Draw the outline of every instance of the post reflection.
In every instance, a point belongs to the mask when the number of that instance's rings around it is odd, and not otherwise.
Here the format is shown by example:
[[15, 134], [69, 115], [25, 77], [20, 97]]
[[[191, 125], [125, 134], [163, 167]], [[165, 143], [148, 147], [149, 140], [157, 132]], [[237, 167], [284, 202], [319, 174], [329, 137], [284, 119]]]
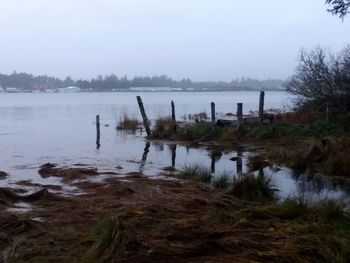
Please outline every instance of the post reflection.
[[145, 165], [147, 160], [147, 158], [151, 144], [149, 141], [146, 141], [146, 142], [143, 154], [142, 153], [142, 158], [139, 169], [139, 173], [142, 174], [143, 174]]

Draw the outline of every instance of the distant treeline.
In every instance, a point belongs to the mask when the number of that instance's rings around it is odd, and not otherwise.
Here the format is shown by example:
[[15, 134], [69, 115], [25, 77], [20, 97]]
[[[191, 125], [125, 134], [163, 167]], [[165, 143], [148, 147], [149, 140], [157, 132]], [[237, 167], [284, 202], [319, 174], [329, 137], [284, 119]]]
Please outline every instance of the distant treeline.
[[188, 79], [174, 80], [164, 75], [160, 76], [146, 77], [140, 77], [128, 78], [127, 76], [121, 77], [112, 74], [104, 76], [100, 75], [90, 80], [74, 80], [70, 77], [65, 78], [64, 80], [54, 77], [50, 77], [45, 75], [39, 76], [35, 76], [31, 74], [14, 72], [10, 75], [0, 74], [0, 86], [3, 88], [7, 88], [11, 87], [27, 91], [57, 89], [72, 86], [76, 86], [86, 91], [126, 91], [131, 87], [170, 87], [175, 89], [190, 90], [259, 90], [257, 89], [273, 90], [280, 89], [282, 85], [283, 80], [268, 79], [270, 80], [260, 80], [249, 78], [243, 78], [234, 80], [230, 82], [225, 82], [221, 81], [217, 82], [195, 82]]

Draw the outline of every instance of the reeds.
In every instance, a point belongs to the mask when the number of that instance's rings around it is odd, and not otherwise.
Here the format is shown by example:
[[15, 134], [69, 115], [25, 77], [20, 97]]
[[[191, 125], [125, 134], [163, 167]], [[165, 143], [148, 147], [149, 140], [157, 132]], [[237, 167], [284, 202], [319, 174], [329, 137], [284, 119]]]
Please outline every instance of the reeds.
[[175, 125], [176, 125], [171, 118], [172, 117], [160, 117], [162, 118], [158, 118], [155, 122], [155, 125], [152, 131], [152, 137], [161, 139], [168, 138], [166, 139], [171, 139], [174, 134], [175, 130]]
[[138, 119], [133, 117], [131, 117], [126, 113], [128, 112], [124, 112], [118, 123], [117, 128], [119, 130], [131, 130], [135, 131], [136, 130], [140, 127], [140, 123]]

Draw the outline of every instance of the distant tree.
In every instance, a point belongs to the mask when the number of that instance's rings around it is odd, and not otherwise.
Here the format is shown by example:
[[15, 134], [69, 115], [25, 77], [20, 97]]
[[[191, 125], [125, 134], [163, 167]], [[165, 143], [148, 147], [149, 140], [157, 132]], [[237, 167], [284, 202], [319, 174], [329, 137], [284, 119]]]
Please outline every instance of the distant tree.
[[64, 79], [63, 83], [65, 87], [74, 86], [75, 84], [71, 77], [69, 76], [67, 76], [65, 80]]
[[295, 96], [295, 101], [296, 105], [305, 109], [319, 110], [322, 111], [326, 108], [326, 104], [328, 104], [335, 110], [343, 112], [350, 112], [350, 45], [345, 48], [337, 56], [320, 48], [317, 48], [309, 53], [304, 51], [301, 52], [298, 66], [296, 72], [285, 84], [287, 91]]
[[336, 15], [343, 19], [349, 13], [350, 5], [350, 0], [326, 0], [326, 4], [327, 4], [331, 7], [327, 10], [334, 15]]

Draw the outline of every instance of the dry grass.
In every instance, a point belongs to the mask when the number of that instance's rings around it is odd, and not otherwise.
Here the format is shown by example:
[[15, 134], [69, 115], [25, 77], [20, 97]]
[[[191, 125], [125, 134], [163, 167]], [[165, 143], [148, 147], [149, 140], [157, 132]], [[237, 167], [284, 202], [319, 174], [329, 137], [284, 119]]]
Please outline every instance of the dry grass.
[[155, 123], [155, 125], [152, 131], [152, 137], [161, 139], [166, 138], [170, 139], [174, 135], [175, 131], [174, 123], [171, 118], [172, 117], [165, 117], [161, 118], [158, 118]]
[[117, 128], [119, 130], [137, 130], [139, 127], [140, 129], [140, 123], [138, 119], [133, 117], [131, 117], [126, 113], [128, 112], [124, 112], [118, 123]]

